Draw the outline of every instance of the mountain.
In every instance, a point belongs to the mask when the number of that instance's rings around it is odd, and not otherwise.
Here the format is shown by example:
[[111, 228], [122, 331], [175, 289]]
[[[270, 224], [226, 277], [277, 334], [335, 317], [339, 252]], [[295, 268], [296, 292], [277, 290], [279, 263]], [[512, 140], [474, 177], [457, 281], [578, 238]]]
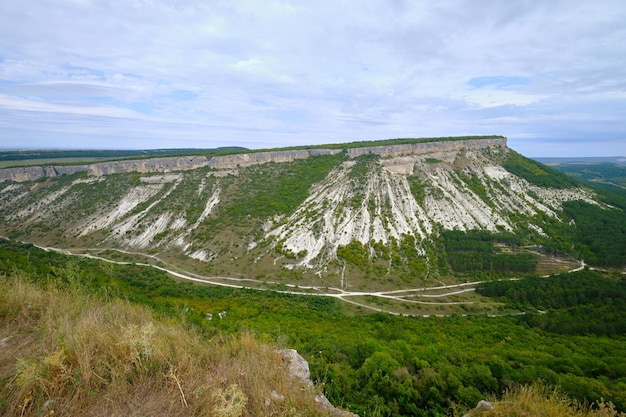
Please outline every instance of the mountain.
[[11, 238], [126, 261], [138, 259], [208, 277], [247, 279], [251, 287], [291, 284], [301, 287], [329, 287], [358, 292], [460, 283], [477, 272], [489, 277], [522, 273], [546, 273], [575, 268], [581, 258], [591, 264], [624, 267], [623, 236], [608, 247], [586, 231], [591, 220], [606, 217], [612, 233], [624, 231], [623, 208], [610, 203], [590, 188], [557, 171], [522, 156], [506, 146], [506, 138], [497, 136], [427, 139], [407, 139], [261, 151], [224, 152], [217, 155], [193, 155], [110, 161], [88, 164], [35, 166], [0, 170], [0, 233]]

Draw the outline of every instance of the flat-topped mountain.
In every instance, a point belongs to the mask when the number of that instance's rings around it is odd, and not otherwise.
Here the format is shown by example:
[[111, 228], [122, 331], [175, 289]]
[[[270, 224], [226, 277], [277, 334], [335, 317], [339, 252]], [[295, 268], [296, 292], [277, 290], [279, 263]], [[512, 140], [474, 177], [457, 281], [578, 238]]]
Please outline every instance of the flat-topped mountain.
[[[602, 200], [594, 191], [549, 168], [525, 158], [508, 148], [504, 137], [469, 137], [437, 139], [410, 139], [213, 155], [194, 155], [125, 160], [65, 166], [55, 165], [0, 170], [0, 216], [0, 232], [6, 236], [56, 247], [101, 251], [104, 256], [115, 257], [112, 249], [145, 254], [171, 265], [206, 275], [289, 282], [304, 286], [311, 284], [356, 290], [445, 282], [473, 271], [495, 274], [538, 272], [560, 269], [553, 256], [560, 253], [603, 263], [595, 248], [577, 238], [578, 210], [595, 210], [612, 215], [620, 209]], [[618, 256], [610, 265], [623, 266], [623, 259]]]

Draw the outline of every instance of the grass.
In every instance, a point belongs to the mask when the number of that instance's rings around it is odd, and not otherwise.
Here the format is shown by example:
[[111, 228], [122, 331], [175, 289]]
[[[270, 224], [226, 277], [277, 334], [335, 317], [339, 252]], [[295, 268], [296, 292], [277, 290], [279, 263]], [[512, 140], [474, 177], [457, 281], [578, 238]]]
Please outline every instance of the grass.
[[601, 401], [591, 406], [574, 402], [558, 390], [549, 388], [540, 384], [536, 384], [528, 386], [522, 386], [507, 392], [501, 400], [494, 403], [492, 409], [478, 407], [465, 416], [472, 417], [586, 417], [625, 417], [625, 413], [617, 412], [612, 404]]
[[[138, 416], [151, 415], [188, 416], [266, 416], [324, 415], [316, 406], [313, 395], [303, 395], [309, 388], [293, 380], [288, 374], [285, 363], [274, 347], [262, 343], [249, 333], [227, 336], [216, 334], [210, 339], [199, 334], [180, 317], [157, 317], [148, 309], [117, 298], [89, 294], [75, 282], [62, 289], [50, 284], [36, 285], [19, 276], [1, 276], [0, 284], [0, 416], [78, 415]], [[285, 399], [271, 398], [273, 389]]]

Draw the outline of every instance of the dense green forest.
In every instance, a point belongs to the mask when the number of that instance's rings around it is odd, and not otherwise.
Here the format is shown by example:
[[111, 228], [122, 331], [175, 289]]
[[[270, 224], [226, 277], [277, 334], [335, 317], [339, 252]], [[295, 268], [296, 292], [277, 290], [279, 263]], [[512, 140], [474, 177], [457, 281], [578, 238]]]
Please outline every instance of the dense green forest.
[[626, 209], [626, 192], [623, 187], [626, 183], [626, 166], [607, 163], [599, 163], [577, 164], [568, 163], [555, 165], [556, 169], [578, 180], [582, 181], [595, 192], [601, 202], [610, 207], [602, 207], [579, 201], [574, 201], [563, 203], [563, 212], [576, 223], [576, 232], [573, 238], [574, 244], [578, 247], [574, 250], [588, 262], [595, 265], [613, 267], [624, 267], [626, 263], [626, 217], [623, 213]]
[[584, 181], [595, 182], [626, 186], [626, 166], [613, 163], [564, 163], [554, 165], [554, 168], [576, 179]]
[[480, 294], [511, 303], [524, 310], [531, 308], [526, 314], [520, 317], [520, 322], [533, 327], [538, 327], [555, 333], [580, 335], [589, 334], [612, 335], [626, 335], [626, 279], [617, 281], [604, 278], [592, 271], [582, 270], [576, 272], [561, 274], [547, 278], [531, 277], [515, 281], [493, 281], [480, 284], [476, 290]]
[[452, 231], [444, 231], [440, 234], [444, 244], [448, 262], [454, 271], [462, 273], [471, 272], [533, 272], [537, 265], [537, 256], [527, 253], [504, 253], [496, 244], [506, 245], [510, 248], [522, 246], [522, 239], [514, 235], [501, 233], [495, 234], [482, 230], [472, 230], [465, 232], [454, 230]]
[[563, 204], [563, 210], [569, 217], [575, 221], [576, 229], [575, 242], [583, 248], [582, 254], [589, 263], [596, 265], [615, 267], [623, 267], [626, 263], [626, 223], [623, 209], [608, 209], [580, 201], [571, 201]]
[[557, 188], [584, 185], [592, 190], [601, 205], [578, 200], [563, 202], [562, 207], [564, 221], [560, 222], [542, 215], [543, 219], [538, 219], [550, 238], [537, 241], [548, 251], [569, 253], [592, 265], [621, 268], [626, 265], [626, 191], [619, 184], [626, 183], [626, 166], [605, 163], [591, 164], [559, 164], [552, 168], [533, 161], [514, 152], [510, 152], [504, 166], [509, 171], [524, 178], [535, 185]]
[[[156, 313], [198, 329], [207, 337], [246, 330], [251, 331], [261, 340], [296, 349], [310, 362], [313, 379], [333, 403], [365, 416], [437, 416], [449, 414], [453, 406], [463, 409], [474, 407], [477, 401], [493, 394], [500, 396], [507, 388], [540, 380], [549, 385], [559, 386], [563, 392], [581, 401], [610, 400], [621, 410], [626, 410], [626, 335], [618, 330], [609, 336], [583, 331], [574, 334], [561, 334], [528, 322], [522, 317], [463, 317], [459, 316], [414, 318], [381, 314], [364, 315], [336, 299], [200, 285], [175, 281], [159, 270], [137, 265], [118, 265], [42, 251], [32, 246], [0, 240], [0, 279], [10, 279], [16, 271], [27, 274], [31, 279], [69, 288], [78, 281], [95, 294], [109, 298], [122, 297], [151, 307]], [[607, 290], [597, 294], [598, 304], [590, 304], [591, 311], [601, 307], [609, 293], [623, 284], [605, 281], [593, 272], [585, 271], [585, 277], [598, 285], [607, 285]], [[581, 283], [567, 288], [571, 293], [564, 306], [575, 308], [590, 299], [586, 295], [592, 288]], [[550, 301], [533, 294], [528, 305], [545, 306]], [[226, 312], [222, 319], [217, 318], [217, 312]], [[207, 320], [207, 313], [213, 313], [213, 320]], [[552, 317], [552, 311], [540, 317]]]

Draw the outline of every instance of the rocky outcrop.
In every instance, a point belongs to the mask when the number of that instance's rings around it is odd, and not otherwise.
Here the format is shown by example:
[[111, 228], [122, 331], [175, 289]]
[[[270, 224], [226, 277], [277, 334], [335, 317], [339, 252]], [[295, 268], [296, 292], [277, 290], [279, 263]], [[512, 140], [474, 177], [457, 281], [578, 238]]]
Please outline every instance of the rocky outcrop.
[[468, 414], [464, 414], [463, 417], [467, 417], [480, 416], [489, 411], [494, 409], [494, 404], [491, 402], [484, 400], [480, 400], [475, 408], [471, 410]]
[[208, 161], [208, 166], [215, 169], [234, 169], [238, 167], [243, 167], [268, 163], [272, 162], [279, 163], [292, 162], [299, 159], [306, 159], [311, 156], [334, 154], [340, 153], [342, 150], [320, 149], [311, 149], [309, 150], [289, 150], [269, 152], [261, 152], [220, 156], [213, 157]]
[[[278, 352], [287, 363], [290, 376], [312, 389], [314, 387], [310, 378], [310, 374], [308, 362], [294, 349], [280, 349]], [[327, 398], [322, 394], [315, 394], [315, 401], [318, 407], [324, 411], [329, 413], [334, 416], [341, 417], [359, 417], [358, 415], [350, 412], [341, 410], [333, 406]]]
[[25, 181], [34, 180], [46, 176], [46, 172], [45, 172], [43, 167], [21, 167], [19, 168], [9, 168], [0, 170], [0, 179], [4, 181], [8, 181], [21, 182]]
[[[9, 181], [20, 182], [37, 180], [42, 177], [53, 177], [59, 175], [68, 175], [85, 171], [91, 176], [98, 176], [132, 172], [149, 173], [158, 172], [163, 173], [188, 170], [204, 167], [208, 167], [219, 170], [227, 170], [273, 162], [278, 163], [284, 163], [319, 155], [337, 154], [343, 151], [342, 149], [317, 149], [288, 150], [244, 153], [210, 157], [200, 156], [171, 157], [130, 160], [121, 160], [82, 165], [25, 167], [0, 169], [0, 181]], [[474, 150], [502, 147], [506, 147], [506, 138], [493, 138], [491, 139], [456, 140], [439, 141], [398, 145], [387, 145], [347, 149], [348, 157], [353, 158], [367, 154], [374, 154], [384, 157], [396, 157], [406, 155], [419, 155], [434, 152], [447, 152], [465, 149]]]
[[91, 176], [100, 176], [113, 174], [134, 172], [147, 173], [159, 172], [163, 173], [193, 169], [208, 166], [208, 158], [204, 156], [192, 156], [190, 157], [177, 157], [155, 158], [140, 160], [122, 160], [83, 165], [24, 167], [0, 169], [0, 181], [12, 181], [16, 182], [33, 181], [43, 177], [51, 178], [60, 175], [69, 175], [81, 172], [86, 172]]
[[50, 169], [54, 171], [46, 174], [47, 177], [52, 177], [56, 175], [71, 175], [80, 172], [89, 171], [89, 165], [70, 165], [68, 166], [62, 166], [44, 167]]
[[264, 152], [237, 154], [213, 157], [209, 160], [208, 165], [209, 167], [217, 169], [233, 169], [239, 167], [243, 167], [268, 163], [273, 162], [279, 163], [286, 162], [291, 162], [298, 159], [307, 159], [310, 155], [308, 150], [288, 150], [286, 151]]

